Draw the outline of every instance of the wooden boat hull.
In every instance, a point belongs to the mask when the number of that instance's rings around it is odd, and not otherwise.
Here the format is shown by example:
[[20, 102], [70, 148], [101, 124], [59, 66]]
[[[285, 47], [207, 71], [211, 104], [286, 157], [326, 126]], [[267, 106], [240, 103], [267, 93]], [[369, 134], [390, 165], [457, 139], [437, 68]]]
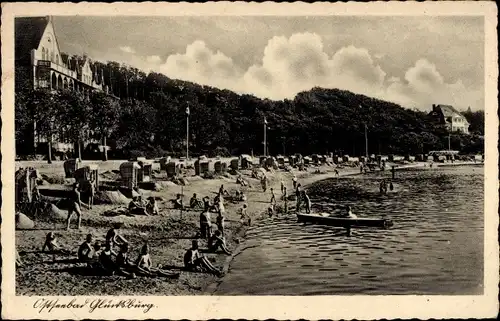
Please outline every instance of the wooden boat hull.
[[373, 218], [349, 218], [333, 217], [325, 216], [310, 214], [297, 214], [298, 220], [299, 222], [316, 224], [333, 226], [340, 227], [350, 227], [354, 226], [365, 227], [374, 227], [387, 228], [391, 227], [393, 224], [392, 220]]

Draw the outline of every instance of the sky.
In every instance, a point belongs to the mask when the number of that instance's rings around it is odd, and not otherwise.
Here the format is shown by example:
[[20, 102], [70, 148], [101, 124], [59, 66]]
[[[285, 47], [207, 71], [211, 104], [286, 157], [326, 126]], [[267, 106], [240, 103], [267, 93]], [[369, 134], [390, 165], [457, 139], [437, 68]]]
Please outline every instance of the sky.
[[53, 19], [61, 51], [71, 54], [86, 54], [94, 60], [124, 63], [146, 71], [160, 72], [169, 77], [276, 100], [291, 99], [298, 93], [315, 87], [338, 88], [398, 103], [406, 107], [429, 111], [433, 104], [450, 104], [462, 110], [470, 106], [472, 110], [484, 109], [484, 21], [482, 17], [424, 16], [406, 17], [358, 16], [295, 16], [291, 17], [261, 16], [216, 17], [212, 16], [166, 17], [118, 17], [60, 16]]

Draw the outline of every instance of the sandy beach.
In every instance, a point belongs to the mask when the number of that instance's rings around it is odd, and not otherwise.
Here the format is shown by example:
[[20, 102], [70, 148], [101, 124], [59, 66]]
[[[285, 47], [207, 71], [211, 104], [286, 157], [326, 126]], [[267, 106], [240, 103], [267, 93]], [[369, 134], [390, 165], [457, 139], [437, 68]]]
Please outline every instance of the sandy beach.
[[[72, 260], [76, 256], [50, 255], [40, 252], [46, 234], [50, 231], [56, 231], [61, 245], [75, 252], [88, 233], [93, 234], [95, 239], [104, 240], [105, 233], [116, 223], [122, 223], [121, 233], [131, 244], [131, 257], [135, 259], [142, 244], [147, 240], [151, 247], [151, 254], [154, 265], [159, 264], [172, 270], [181, 270], [183, 263], [183, 255], [198, 231], [200, 210], [181, 211], [173, 208], [170, 202], [177, 194], [183, 192], [186, 204], [194, 192], [201, 198], [208, 195], [212, 200], [222, 183], [229, 192], [242, 188], [248, 199], [248, 213], [252, 220], [258, 219], [269, 208], [271, 195], [269, 191], [263, 193], [259, 181], [251, 176], [251, 170], [242, 170], [241, 173], [251, 186], [241, 188], [236, 182], [236, 176], [228, 174], [214, 179], [205, 179], [192, 175], [187, 177], [188, 184], [182, 187], [172, 183], [162, 185], [162, 189], [158, 191], [141, 191], [145, 197], [154, 195], [159, 200], [160, 215], [152, 216], [118, 216], [110, 217], [101, 215], [107, 210], [123, 206], [114, 204], [96, 205], [90, 210], [83, 210], [82, 229], [65, 231], [64, 220], [55, 221], [47, 219], [35, 220], [35, 229], [16, 231], [16, 245], [24, 264], [16, 273], [17, 293], [21, 295], [81, 295], [85, 294], [104, 295], [188, 295], [209, 293], [221, 279], [206, 273], [182, 272], [178, 280], [141, 277], [137, 279], [128, 279], [118, 276], [102, 276], [90, 275], [86, 268], [76, 267]], [[280, 186], [281, 179], [286, 183], [290, 196], [292, 189], [292, 178], [295, 173], [302, 186], [334, 176], [334, 167], [323, 165], [310, 167], [305, 171], [287, 171], [281, 170], [266, 172], [269, 179], [269, 188], [273, 187], [278, 200], [278, 206], [282, 204]], [[246, 228], [241, 225], [239, 211], [243, 203], [226, 203], [226, 239], [233, 256], [237, 253], [238, 245], [243, 242]], [[55, 162], [51, 165], [40, 162], [21, 162], [16, 167], [35, 166], [44, 178], [53, 181], [64, 182], [63, 162]], [[226, 272], [232, 257], [224, 254], [205, 254], [218, 268], [222, 268]], [[105, 163], [99, 161], [101, 175], [118, 169], [120, 161], [109, 161]], [[350, 167], [339, 169], [340, 175], [359, 174], [359, 169]], [[206, 248], [206, 240], [200, 240], [200, 248]], [[159, 169], [159, 164], [154, 164], [153, 170]], [[211, 219], [215, 224], [215, 214]], [[293, 206], [290, 201], [289, 208]]]

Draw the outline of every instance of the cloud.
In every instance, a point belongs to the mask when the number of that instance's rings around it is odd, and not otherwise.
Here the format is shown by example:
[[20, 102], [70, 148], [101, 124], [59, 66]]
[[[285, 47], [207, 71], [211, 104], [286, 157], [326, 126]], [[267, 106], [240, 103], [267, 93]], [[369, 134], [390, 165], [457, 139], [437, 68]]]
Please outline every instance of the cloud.
[[425, 59], [420, 59], [404, 73], [404, 77], [397, 75], [388, 75], [378, 63], [383, 54], [379, 53], [373, 55], [366, 49], [353, 46], [345, 46], [332, 53], [326, 52], [321, 37], [314, 33], [297, 33], [289, 37], [277, 36], [270, 39], [263, 50], [261, 61], [248, 67], [242, 67], [223, 52], [209, 48], [204, 41], [197, 40], [187, 46], [185, 52], [171, 55], [162, 62], [160, 56], [154, 55], [142, 59], [149, 66], [148, 70], [158, 70], [171, 78], [175, 78], [243, 93], [248, 93], [260, 97], [280, 100], [285, 98], [292, 99], [298, 92], [308, 90], [314, 87], [339, 88], [398, 103], [406, 107], [428, 110], [433, 103], [442, 103], [451, 104], [463, 109], [470, 105], [474, 108], [483, 108], [483, 94], [480, 89], [467, 88], [461, 80], [447, 82], [445, 78], [438, 70], [436, 65]]
[[406, 71], [404, 80], [394, 79], [388, 86], [384, 95], [385, 99], [394, 101], [409, 107], [416, 107], [422, 109], [429, 109], [432, 104], [439, 103], [449, 104], [463, 108], [471, 106], [475, 109], [480, 108], [484, 108], [484, 100], [482, 91], [476, 88], [467, 88], [460, 79], [455, 82], [447, 83], [434, 64], [425, 59], [420, 59], [410, 68]]
[[151, 55], [153, 56], [147, 56], [146, 59], [147, 62], [153, 64], [158, 64], [162, 61], [161, 60], [160, 56], [156, 55]]
[[290, 38], [280, 37], [275, 37], [270, 40], [265, 48], [262, 63], [249, 68], [245, 76], [245, 81], [248, 89], [267, 97], [276, 99], [293, 98], [297, 92], [309, 89], [316, 86], [346, 89], [356, 92], [365, 93], [367, 89], [372, 92], [378, 92], [383, 84], [385, 73], [374, 61], [366, 49], [350, 46], [341, 48], [331, 57], [324, 51], [322, 39], [317, 34], [309, 33], [293, 34]]
[[181, 79], [196, 82], [202, 84], [234, 89], [234, 84], [241, 78], [242, 73], [238, 67], [233, 63], [232, 59], [219, 51], [214, 51], [208, 48], [204, 42], [198, 40], [187, 46], [185, 53], [171, 55], [166, 59], [165, 63], [160, 66], [160, 71], [166, 74], [168, 77]]
[[135, 53], [135, 50], [129, 46], [120, 46], [119, 49], [124, 52], [127, 53], [131, 53], [131, 54]]

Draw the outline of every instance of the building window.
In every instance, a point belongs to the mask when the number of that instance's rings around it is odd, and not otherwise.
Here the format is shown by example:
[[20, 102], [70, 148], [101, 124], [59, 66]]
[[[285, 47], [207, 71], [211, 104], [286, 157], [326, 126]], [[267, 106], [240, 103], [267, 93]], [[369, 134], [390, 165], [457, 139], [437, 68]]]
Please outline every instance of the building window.
[[59, 56], [60, 55], [56, 54], [56, 63], [59, 64]]
[[50, 59], [53, 63], [54, 61], [54, 52], [51, 52], [50, 55]]

